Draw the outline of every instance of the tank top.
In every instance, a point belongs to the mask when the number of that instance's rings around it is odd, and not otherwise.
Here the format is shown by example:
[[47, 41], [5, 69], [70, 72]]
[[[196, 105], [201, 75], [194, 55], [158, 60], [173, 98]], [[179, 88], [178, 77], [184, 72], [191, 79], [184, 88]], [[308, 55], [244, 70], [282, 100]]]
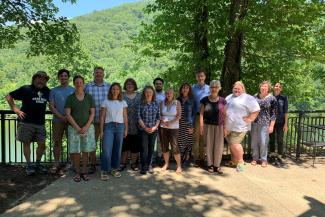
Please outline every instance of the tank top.
[[[173, 100], [173, 102], [169, 105], [167, 106], [165, 103], [165, 101], [162, 102], [161, 107], [161, 119], [167, 121], [174, 120], [177, 114], [177, 100]], [[179, 121], [177, 121], [170, 124], [167, 126], [161, 125], [161, 127], [171, 129], [179, 129]]]

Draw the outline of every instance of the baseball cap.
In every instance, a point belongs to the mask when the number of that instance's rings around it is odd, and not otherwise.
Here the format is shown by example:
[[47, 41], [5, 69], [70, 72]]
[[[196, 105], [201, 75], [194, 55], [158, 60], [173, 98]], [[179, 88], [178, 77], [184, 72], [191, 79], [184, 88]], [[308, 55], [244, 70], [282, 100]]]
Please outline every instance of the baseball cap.
[[38, 71], [32, 76], [32, 80], [33, 80], [37, 77], [44, 77], [46, 80], [47, 82], [49, 79], [49, 77], [46, 72], [42, 71]]

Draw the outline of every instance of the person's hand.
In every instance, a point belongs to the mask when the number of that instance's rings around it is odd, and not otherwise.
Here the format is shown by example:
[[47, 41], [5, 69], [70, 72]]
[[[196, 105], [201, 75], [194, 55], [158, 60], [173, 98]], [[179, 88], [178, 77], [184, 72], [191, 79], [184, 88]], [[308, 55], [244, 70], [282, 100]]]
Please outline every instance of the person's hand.
[[252, 122], [250, 118], [248, 117], [250, 116], [244, 116], [243, 119], [246, 123], [251, 123]]
[[79, 132], [81, 134], [85, 134], [88, 130], [88, 126], [85, 126], [81, 128]]
[[126, 138], [128, 133], [128, 130], [126, 128], [124, 131], [124, 138]]
[[224, 129], [224, 137], [227, 137], [229, 135], [229, 131], [225, 128]]
[[188, 131], [188, 132], [190, 135], [194, 133], [194, 129], [193, 128], [189, 128]]
[[269, 126], [268, 131], [269, 135], [270, 134], [273, 132], [274, 128], [273, 126]]
[[202, 126], [200, 126], [200, 135], [202, 136], [204, 133], [204, 127]]
[[103, 139], [103, 131], [100, 131], [99, 134], [99, 138], [102, 139]]
[[286, 123], [283, 127], [283, 131], [286, 132], [288, 131], [288, 127]]
[[22, 111], [19, 109], [14, 109], [14, 113], [16, 113], [19, 118], [19, 119], [23, 120], [25, 118], [26, 114]]

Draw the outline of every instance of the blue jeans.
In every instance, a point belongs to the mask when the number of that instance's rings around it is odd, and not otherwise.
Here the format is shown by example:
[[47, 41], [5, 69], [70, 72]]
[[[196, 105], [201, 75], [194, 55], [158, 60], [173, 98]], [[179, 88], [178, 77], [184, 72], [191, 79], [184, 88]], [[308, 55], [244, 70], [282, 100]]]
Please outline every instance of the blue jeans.
[[152, 162], [153, 155], [155, 142], [157, 137], [157, 131], [156, 131], [152, 133], [148, 133], [144, 131], [140, 131], [141, 145], [141, 150], [140, 154], [141, 160], [141, 170], [146, 171], [147, 171], [150, 166], [151, 166]]
[[256, 161], [258, 160], [267, 161], [268, 145], [269, 139], [269, 135], [268, 130], [269, 126], [267, 125], [263, 125], [255, 123], [252, 123], [251, 132], [251, 146], [253, 150], [252, 158]]
[[113, 169], [118, 169], [120, 165], [123, 138], [124, 134], [124, 130], [125, 126], [124, 123], [119, 123], [111, 122], [109, 123], [105, 123], [104, 127], [103, 144], [103, 150], [101, 162], [101, 167], [102, 171], [106, 171], [109, 172]]

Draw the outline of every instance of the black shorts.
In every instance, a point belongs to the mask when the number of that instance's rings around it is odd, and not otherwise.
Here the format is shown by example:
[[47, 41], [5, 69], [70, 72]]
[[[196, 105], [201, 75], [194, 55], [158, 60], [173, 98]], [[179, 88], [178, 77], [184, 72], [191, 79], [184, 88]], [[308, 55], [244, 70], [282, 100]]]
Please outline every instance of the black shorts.
[[138, 135], [132, 135], [128, 134], [126, 138], [125, 137], [123, 141], [122, 152], [131, 151], [131, 153], [136, 153], [140, 152], [141, 148], [141, 146], [140, 139]]

